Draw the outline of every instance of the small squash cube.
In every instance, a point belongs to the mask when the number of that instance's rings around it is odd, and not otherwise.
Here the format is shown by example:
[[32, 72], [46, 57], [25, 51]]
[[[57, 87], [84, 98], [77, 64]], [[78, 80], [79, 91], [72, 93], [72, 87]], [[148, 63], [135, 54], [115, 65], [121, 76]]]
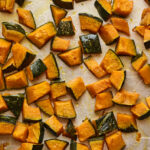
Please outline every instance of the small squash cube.
[[72, 140], [71, 139], [70, 150], [89, 150], [88, 146], [84, 144], [78, 143]]
[[132, 30], [133, 32], [137, 32], [140, 36], [144, 37], [144, 33], [146, 28], [145, 26], [135, 26]]
[[7, 110], [8, 110], [7, 104], [6, 103], [1, 94], [0, 97], [0, 113], [5, 112]]
[[0, 68], [0, 90], [4, 90], [5, 88], [5, 84], [4, 77], [1, 66]]
[[144, 45], [146, 49], [150, 48], [150, 29], [145, 29], [144, 34]]
[[140, 24], [144, 26], [146, 26], [150, 25], [150, 8], [147, 8], [143, 9], [143, 10], [141, 18], [141, 23]]
[[104, 144], [104, 137], [103, 136], [101, 137], [97, 137], [89, 139], [89, 144], [91, 148], [91, 150], [103, 150]]

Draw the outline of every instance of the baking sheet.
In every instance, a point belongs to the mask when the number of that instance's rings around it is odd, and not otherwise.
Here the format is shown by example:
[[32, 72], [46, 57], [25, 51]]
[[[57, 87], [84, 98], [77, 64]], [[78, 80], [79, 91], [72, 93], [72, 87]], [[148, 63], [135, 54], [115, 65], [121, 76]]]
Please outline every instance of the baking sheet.
[[[126, 145], [126, 150], [150, 150], [150, 126], [149, 128], [150, 122], [150, 118], [141, 121], [137, 121], [139, 131], [142, 136], [140, 142], [136, 142], [136, 133], [123, 134], [123, 137], [127, 146]], [[150, 87], [144, 85], [144, 84], [135, 71], [131, 68], [130, 57], [121, 57], [124, 64], [124, 68], [127, 72], [127, 77], [125, 83], [124, 88], [130, 91], [137, 91], [140, 95], [139, 101], [145, 101], [145, 97], [150, 96]], [[78, 46], [79, 35], [85, 34], [88, 32], [81, 32], [80, 27], [78, 16], [78, 12], [84, 12], [92, 14], [96, 16], [99, 16], [94, 6], [94, 0], [87, 0], [89, 1], [82, 2], [74, 5], [74, 9], [68, 11], [68, 16], [71, 15], [76, 29], [76, 33], [74, 37], [68, 37], [71, 41], [70, 48]], [[82, 121], [87, 117], [91, 119], [91, 120], [96, 119], [100, 116], [102, 112], [96, 113], [95, 114], [94, 109], [95, 99], [92, 99], [87, 91], [83, 95], [78, 102], [73, 101], [77, 114], [77, 118], [73, 121], [76, 126], [80, 125]], [[53, 21], [49, 6], [53, 2], [49, 0], [43, 0], [39, 1], [35, 0], [25, 0], [24, 8], [32, 10], [37, 26], [37, 27], [49, 21]], [[134, 7], [132, 12], [127, 19], [130, 27], [131, 38], [134, 39], [137, 47], [137, 51], [141, 52], [143, 49], [149, 59], [150, 54], [148, 50], [145, 50], [143, 43], [143, 39], [138, 35], [136, 33], [132, 32], [132, 28], [137, 25], [139, 25], [141, 14], [143, 9], [149, 7], [143, 0], [134, 0]], [[92, 83], [99, 80], [93, 76], [87, 69], [83, 64], [77, 67], [71, 68], [67, 66], [58, 58], [56, 58], [58, 63], [61, 74], [61, 78], [68, 81], [76, 77], [81, 76], [86, 84]], [[40, 50], [29, 42], [26, 38], [20, 43], [27, 47], [33, 51], [37, 54], [37, 58], [43, 58], [49, 54], [50, 50], [50, 41]], [[0, 136], [0, 144], [7, 142], [9, 144], [6, 149], [9, 150], [16, 150], [20, 146], [20, 142], [15, 141], [12, 137], [8, 136]], [[7, 21], [14, 22], [18, 23], [18, 19], [16, 11], [17, 5], [15, 3], [15, 8], [13, 14], [4, 13], [0, 12], [0, 22]], [[110, 48], [114, 49], [116, 44], [109, 46], [105, 45], [101, 38], [100, 39], [102, 50], [102, 54], [97, 55], [93, 55], [98, 62], [100, 63], [107, 50]], [[115, 106], [110, 109], [107, 109], [107, 111], [113, 110], [116, 115], [117, 112], [124, 113], [130, 113], [129, 108], [123, 107]], [[45, 75], [43, 75], [36, 80], [29, 84], [31, 85], [46, 80]], [[45, 136], [44, 140], [51, 138], [56, 138], [45, 129]], [[16, 94], [25, 91], [21, 90], [16, 90], [14, 91], [10, 91], [0, 92], [3, 93], [8, 92], [12, 94]], [[61, 139], [66, 140], [70, 142], [70, 139], [65, 137], [60, 136], [57, 138]], [[60, 99], [65, 100], [72, 98], [68, 95]], [[28, 34], [31, 30], [25, 27], [24, 28]], [[42, 114], [43, 118], [43, 121], [49, 117]], [[62, 119], [59, 120], [65, 125], [67, 123]], [[107, 150], [106, 144], [103, 150]], [[110, 89], [115, 93], [116, 92], [114, 89]], [[10, 112], [7, 112], [3, 114], [10, 114]], [[47, 149], [45, 145], [43, 150]], [[67, 150], [70, 148], [68, 145]], [[21, 121], [21, 117], [18, 119]], [[120, 34], [122, 36], [126, 35]]]

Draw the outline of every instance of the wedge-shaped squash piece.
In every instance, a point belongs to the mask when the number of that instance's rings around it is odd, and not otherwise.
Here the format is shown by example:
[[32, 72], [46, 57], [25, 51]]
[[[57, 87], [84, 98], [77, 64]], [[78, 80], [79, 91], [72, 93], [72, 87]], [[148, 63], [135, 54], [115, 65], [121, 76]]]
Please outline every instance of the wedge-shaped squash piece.
[[123, 132], [133, 132], [138, 131], [136, 121], [134, 117], [134, 116], [126, 114], [117, 113], [117, 122], [119, 130], [121, 130]]
[[149, 95], [146, 99], [146, 102], [149, 108], [150, 108], [150, 97]]
[[109, 112], [107, 113], [101, 117], [97, 120], [96, 121], [96, 128], [99, 136], [104, 135], [113, 131], [117, 129], [118, 127], [117, 128], [117, 123], [113, 112]]
[[108, 73], [112, 73], [114, 71], [121, 70], [123, 68], [123, 64], [120, 58], [116, 54], [113, 50], [109, 49], [105, 55], [101, 63], [101, 65]]
[[132, 30], [133, 32], [137, 32], [140, 36], [144, 37], [144, 31], [145, 33], [146, 26], [135, 26]]
[[80, 41], [79, 42], [80, 46], [81, 44], [82, 49], [85, 54], [99, 53], [103, 52], [101, 51], [101, 47], [98, 35], [96, 34], [89, 34], [85, 35], [79, 36]]
[[60, 52], [64, 52], [64, 51], [68, 50], [70, 42], [70, 40], [68, 40], [61, 38], [57, 36], [55, 36], [51, 41], [51, 50]]
[[0, 38], [0, 63], [3, 64], [4, 64], [7, 58], [10, 51], [11, 45], [12, 45], [11, 42], [8, 41], [4, 39]]
[[20, 115], [20, 113], [22, 109], [24, 97], [21, 93], [20, 95], [13, 95], [3, 96], [3, 98], [5, 101], [8, 107], [8, 108], [16, 117], [17, 119]]
[[60, 150], [65, 150], [69, 143], [67, 141], [56, 139], [49, 139], [45, 141], [45, 143], [49, 150], [57, 150], [55, 149]]
[[50, 7], [53, 18], [54, 21], [56, 26], [58, 26], [59, 22], [67, 15], [67, 11], [64, 9], [60, 7], [54, 5], [50, 5]]
[[139, 71], [144, 65], [147, 61], [147, 57], [143, 51], [142, 52], [141, 54], [137, 54], [136, 56], [131, 59], [131, 63], [133, 68], [137, 71]]
[[110, 92], [104, 92], [102, 93], [96, 95], [96, 96], [95, 111], [99, 111], [104, 109], [109, 108], [113, 105], [112, 98], [112, 93]]
[[88, 146], [84, 144], [78, 143], [75, 141], [71, 140], [70, 149], [71, 150], [89, 150]]
[[145, 29], [144, 36], [144, 45], [146, 49], [150, 48], [150, 29]]
[[5, 78], [6, 84], [6, 88], [9, 89], [18, 89], [26, 87], [28, 84], [28, 82], [26, 76], [25, 71], [22, 70], [22, 71], [15, 73], [6, 77]]
[[54, 115], [54, 110], [52, 105], [50, 99], [46, 99], [38, 101], [37, 100], [36, 104], [43, 112], [51, 116], [52, 115]]
[[120, 90], [122, 88], [126, 78], [126, 71], [122, 70], [120, 71], [114, 71], [111, 73], [110, 80], [113, 86], [118, 90]]
[[75, 100], [77, 100], [82, 96], [86, 89], [83, 79], [80, 77], [78, 77], [74, 79], [67, 82], [67, 88], [68, 90], [72, 95]]
[[46, 66], [41, 59], [37, 59], [36, 61], [26, 68], [26, 72], [29, 79], [31, 81], [38, 77], [43, 73], [46, 71], [47, 67]]
[[13, 12], [14, 4], [15, 4], [15, 0], [1, 0], [0, 3], [0, 11], [2, 11], [12, 13]]
[[74, 1], [72, 0], [53, 0], [54, 4], [62, 8], [69, 9], [73, 9], [74, 5]]
[[86, 86], [89, 93], [90, 93], [91, 97], [93, 97], [94, 98], [97, 94], [102, 92], [107, 89], [111, 87], [110, 79], [108, 78], [104, 79], [103, 79], [93, 83]]
[[122, 134], [120, 131], [117, 132], [105, 138], [106, 143], [108, 148], [108, 150], [123, 150], [126, 145], [123, 139]]
[[39, 108], [30, 106], [27, 104], [27, 100], [25, 99], [24, 98], [23, 109], [22, 113], [23, 115], [23, 121], [28, 122], [37, 122], [42, 120], [40, 110]]
[[0, 90], [4, 90], [5, 88], [5, 83], [3, 74], [2, 69], [0, 66]]
[[58, 79], [60, 75], [58, 65], [54, 54], [52, 53], [50, 53], [46, 58], [45, 57], [43, 61], [47, 68], [46, 73], [47, 78], [51, 80], [56, 79]]
[[25, 142], [28, 134], [28, 125], [20, 122], [17, 122], [16, 126], [13, 133], [13, 138], [19, 141], [24, 142]]
[[72, 66], [80, 65], [82, 62], [82, 51], [80, 47], [76, 47], [78, 48], [74, 48], [65, 52], [58, 54], [59, 58], [64, 61], [67, 65], [71, 67]]
[[146, 118], [150, 116], [150, 109], [142, 102], [141, 102], [137, 104], [131, 108], [131, 112], [140, 120], [146, 119]]
[[95, 2], [95, 6], [100, 16], [106, 21], [107, 21], [112, 14], [112, 9], [111, 11], [112, 7], [111, 9], [111, 3], [106, 0], [96, 0]]
[[42, 48], [52, 37], [56, 35], [56, 30], [54, 24], [51, 22], [47, 22], [49, 23], [46, 23], [43, 25], [37, 28], [32, 32], [27, 35], [27, 38], [34, 44], [39, 48]]
[[73, 124], [73, 122], [69, 119], [64, 130], [63, 131], [63, 136], [65, 136], [71, 138], [72, 140], [76, 140], [77, 138], [75, 127]]
[[8, 40], [10, 40], [14, 42], [20, 42], [25, 36], [25, 30], [18, 24], [11, 23], [7, 22], [2, 22], [2, 35]]
[[129, 36], [130, 34], [128, 22], [124, 19], [117, 17], [113, 17], [112, 16], [111, 21], [113, 25], [116, 29], [117, 30], [123, 33], [124, 33]]
[[143, 9], [143, 10], [141, 18], [141, 23], [140, 24], [144, 26], [146, 26], [150, 25], [150, 8], [147, 8]]
[[43, 148], [43, 144], [38, 144], [26, 143], [22, 143], [20, 148], [17, 150], [42, 150]]
[[16, 122], [16, 118], [15, 117], [7, 116], [0, 115], [0, 135], [11, 135], [12, 134], [15, 127]]
[[131, 106], [135, 105], [139, 97], [139, 94], [135, 92], [130, 92], [123, 89], [122, 90], [116, 93], [116, 94], [113, 98], [113, 102], [119, 105]]
[[15, 64], [16, 68], [19, 70], [23, 69], [24, 68], [30, 64], [34, 59], [36, 56], [34, 53], [25, 47], [18, 43], [17, 43], [13, 45], [11, 50], [12, 50], [13, 57]]
[[56, 116], [61, 117], [59, 118], [63, 118], [72, 119], [76, 117], [76, 112], [72, 102], [72, 100], [68, 100], [66, 101], [55, 101], [54, 104], [54, 108]]
[[26, 141], [30, 143], [36, 143], [34, 144], [42, 143], [44, 136], [44, 127], [42, 122], [38, 122], [36, 123], [35, 123], [31, 125], [28, 127], [28, 133], [29, 131], [28, 136], [26, 140]]
[[28, 10], [21, 8], [17, 8], [18, 17], [19, 19], [19, 23], [20, 23], [32, 29], [35, 29], [36, 28], [36, 24], [32, 13], [30, 10]]
[[63, 127], [62, 123], [60, 123], [58, 119], [53, 115], [54, 116], [52, 116], [45, 121], [44, 124], [44, 125], [53, 135], [58, 136], [63, 132]]
[[1, 94], [0, 96], [0, 113], [4, 112], [8, 110], [8, 107], [5, 101], [2, 96]]
[[128, 16], [132, 11], [133, 7], [133, 0], [114, 0], [113, 3], [112, 10], [113, 14], [114, 14], [124, 17]]
[[65, 81], [55, 81], [51, 82], [51, 93], [50, 91], [52, 99], [55, 99], [61, 96], [63, 96], [67, 94], [66, 85]]
[[119, 37], [119, 33], [118, 32], [112, 24], [106, 24], [100, 28], [99, 33], [101, 37], [105, 43], [106, 45], [110, 45], [117, 41], [117, 40]]
[[79, 141], [83, 142], [84, 141], [85, 141], [91, 137], [95, 136], [96, 132], [95, 134], [95, 130], [90, 120], [89, 119], [85, 119], [87, 120], [84, 120], [80, 126], [76, 127], [76, 130]]
[[93, 33], [97, 33], [101, 26], [103, 22], [100, 18], [97, 17], [90, 14], [84, 13], [79, 13], [80, 27], [82, 31], [88, 31]]
[[50, 85], [47, 81], [43, 81], [43, 82], [30, 86], [26, 88], [26, 92], [27, 98], [29, 104], [34, 103], [32, 102], [36, 101], [40, 98], [44, 96], [49, 93], [51, 88], [50, 89]]

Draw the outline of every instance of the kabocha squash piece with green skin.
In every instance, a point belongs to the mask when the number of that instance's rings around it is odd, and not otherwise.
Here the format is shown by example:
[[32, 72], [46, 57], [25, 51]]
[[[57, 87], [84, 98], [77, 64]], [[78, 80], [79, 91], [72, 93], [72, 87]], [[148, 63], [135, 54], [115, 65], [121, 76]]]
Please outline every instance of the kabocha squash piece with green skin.
[[141, 37], [144, 37], [144, 33], [146, 28], [146, 26], [135, 26], [132, 30], [133, 32], [137, 32]]
[[144, 45], [146, 49], [150, 48], [150, 29], [145, 29], [144, 36]]
[[89, 34], [85, 35], [79, 36], [79, 40], [80, 38], [79, 44], [80, 44], [82, 49], [85, 54], [86, 54], [101, 53], [102, 51], [101, 52], [101, 47], [98, 35], [96, 34]]
[[118, 132], [112, 134], [112, 135], [107, 136], [105, 139], [108, 149], [109, 150], [123, 150], [124, 149], [126, 145], [123, 139], [122, 134], [120, 131], [116, 131]]
[[8, 40], [15, 42], [20, 42], [25, 36], [25, 30], [18, 24], [11, 23], [7, 22], [2, 22], [2, 35]]
[[20, 71], [11, 75], [10, 75], [6, 77], [5, 76], [6, 88], [9, 89], [20, 89], [25, 87], [28, 86], [28, 83], [26, 75], [24, 70]]
[[43, 148], [43, 144], [39, 144], [27, 143], [22, 143], [20, 148], [17, 150], [42, 150]]
[[3, 74], [2, 69], [0, 66], [0, 91], [5, 89], [5, 83]]
[[45, 143], [49, 150], [57, 150], [55, 149], [60, 150], [65, 150], [69, 143], [67, 141], [56, 139], [49, 139], [45, 141]]
[[14, 6], [15, 2], [15, 0], [4, 0], [0, 2], [1, 3], [0, 6], [0, 11], [2, 11], [12, 13], [13, 11]]
[[97, 17], [90, 14], [84, 13], [79, 13], [80, 27], [82, 31], [88, 31], [93, 33], [97, 33], [101, 26], [103, 22], [100, 18]]
[[67, 9], [73, 9], [74, 5], [74, 1], [72, 0], [53, 0], [54, 4], [62, 8]]
[[134, 116], [126, 114], [117, 113], [117, 122], [119, 130], [121, 130], [123, 132], [133, 132], [138, 131], [136, 121], [134, 117]]
[[112, 9], [111, 11], [112, 7], [111, 9], [111, 3], [106, 0], [96, 0], [95, 2], [95, 6], [100, 16], [106, 21], [109, 19], [112, 14]]
[[64, 9], [60, 7], [54, 5], [50, 5], [50, 7], [53, 18], [54, 21], [56, 26], [58, 26], [59, 22], [66, 16], [68, 12]]
[[11, 135], [12, 134], [15, 127], [16, 121], [17, 119], [15, 117], [7, 116], [0, 115], [0, 135]]
[[60, 74], [59, 71], [58, 65], [54, 54], [52, 53], [51, 53], [45, 58], [44, 58], [43, 62], [46, 66], [47, 67], [46, 74], [47, 78], [51, 80], [59, 79]]
[[113, 97], [112, 101], [117, 104], [120, 105], [127, 106], [131, 106], [135, 105], [139, 97], [139, 94], [135, 92], [130, 92], [123, 89], [121, 91], [117, 92], [115, 96]]
[[32, 32], [27, 35], [27, 38], [34, 44], [39, 48], [42, 48], [50, 39], [56, 35], [56, 30], [54, 24], [51, 22], [47, 22], [49, 23], [46, 23], [37, 28]]
[[24, 100], [22, 113], [23, 115], [23, 121], [28, 122], [37, 122], [42, 120], [40, 110], [39, 108], [30, 106], [27, 104], [27, 100], [25, 98]]
[[17, 43], [13, 45], [11, 50], [13, 55], [13, 60], [14, 58], [15, 65], [18, 70], [21, 70], [26, 67], [33, 61], [36, 56], [34, 53], [22, 45], [18, 43]]
[[43, 82], [30, 86], [26, 88], [26, 92], [28, 103], [29, 104], [30, 104], [36, 101], [40, 98], [44, 96], [49, 93], [51, 89], [50, 85], [47, 81], [43, 81]]
[[19, 19], [19, 23], [20, 23], [32, 29], [35, 29], [36, 28], [36, 24], [32, 13], [30, 10], [28, 10], [21, 8], [17, 8], [17, 11]]
[[88, 146], [84, 144], [78, 143], [76, 141], [72, 140], [71, 139], [70, 150], [89, 150]]
[[44, 125], [53, 135], [58, 136], [63, 132], [63, 127], [62, 123], [60, 123], [58, 119], [53, 115], [54, 116], [52, 116], [45, 121], [44, 124]]
[[1, 94], [0, 96], [0, 113], [2, 113], [8, 110], [8, 107], [5, 101], [2, 96]]
[[68, 90], [72, 95], [75, 100], [78, 100], [83, 94], [86, 90], [86, 87], [82, 78], [80, 77], [78, 77], [74, 79], [67, 82], [67, 86], [66, 84]]
[[77, 47], [72, 49], [71, 49], [65, 52], [58, 54], [58, 57], [66, 63], [64, 64], [66, 64], [71, 67], [73, 66], [80, 65], [82, 62], [82, 56], [83, 58], [81, 47]]
[[25, 0], [15, 0], [16, 3], [20, 6], [22, 6]]
[[110, 80], [111, 84], [118, 90], [119, 90], [123, 87], [126, 77], [126, 71], [122, 70], [120, 71], [114, 71], [111, 73]]

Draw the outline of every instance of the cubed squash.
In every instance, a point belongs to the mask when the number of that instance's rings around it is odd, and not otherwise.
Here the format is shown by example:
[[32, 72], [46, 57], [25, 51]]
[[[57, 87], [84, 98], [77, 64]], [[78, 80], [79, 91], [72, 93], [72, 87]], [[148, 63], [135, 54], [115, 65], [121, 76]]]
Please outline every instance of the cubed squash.
[[42, 150], [43, 148], [43, 144], [39, 144], [27, 143], [22, 143], [20, 148], [17, 150]]
[[97, 137], [89, 139], [89, 144], [91, 148], [91, 150], [103, 150], [104, 144], [104, 138], [102, 135], [101, 137]]
[[13, 11], [14, 6], [15, 4], [15, 0], [3, 0], [1, 1], [0, 2], [0, 11], [2, 11], [12, 13]]
[[144, 26], [146, 26], [150, 25], [150, 8], [147, 8], [143, 9], [143, 10], [141, 18], [141, 23], [140, 24]]
[[132, 30], [133, 32], [137, 32], [140, 36], [144, 37], [144, 31], [145, 33], [146, 26], [135, 26]]
[[150, 29], [145, 29], [144, 34], [144, 45], [146, 49], [150, 48]]
[[72, 140], [71, 139], [70, 150], [89, 150], [88, 146], [84, 144], [78, 143], [76, 141]]
[[8, 107], [5, 101], [2, 96], [1, 94], [0, 96], [0, 113], [4, 112], [8, 110]]
[[5, 84], [4, 77], [1, 66], [0, 68], [0, 90], [4, 90], [5, 88]]

